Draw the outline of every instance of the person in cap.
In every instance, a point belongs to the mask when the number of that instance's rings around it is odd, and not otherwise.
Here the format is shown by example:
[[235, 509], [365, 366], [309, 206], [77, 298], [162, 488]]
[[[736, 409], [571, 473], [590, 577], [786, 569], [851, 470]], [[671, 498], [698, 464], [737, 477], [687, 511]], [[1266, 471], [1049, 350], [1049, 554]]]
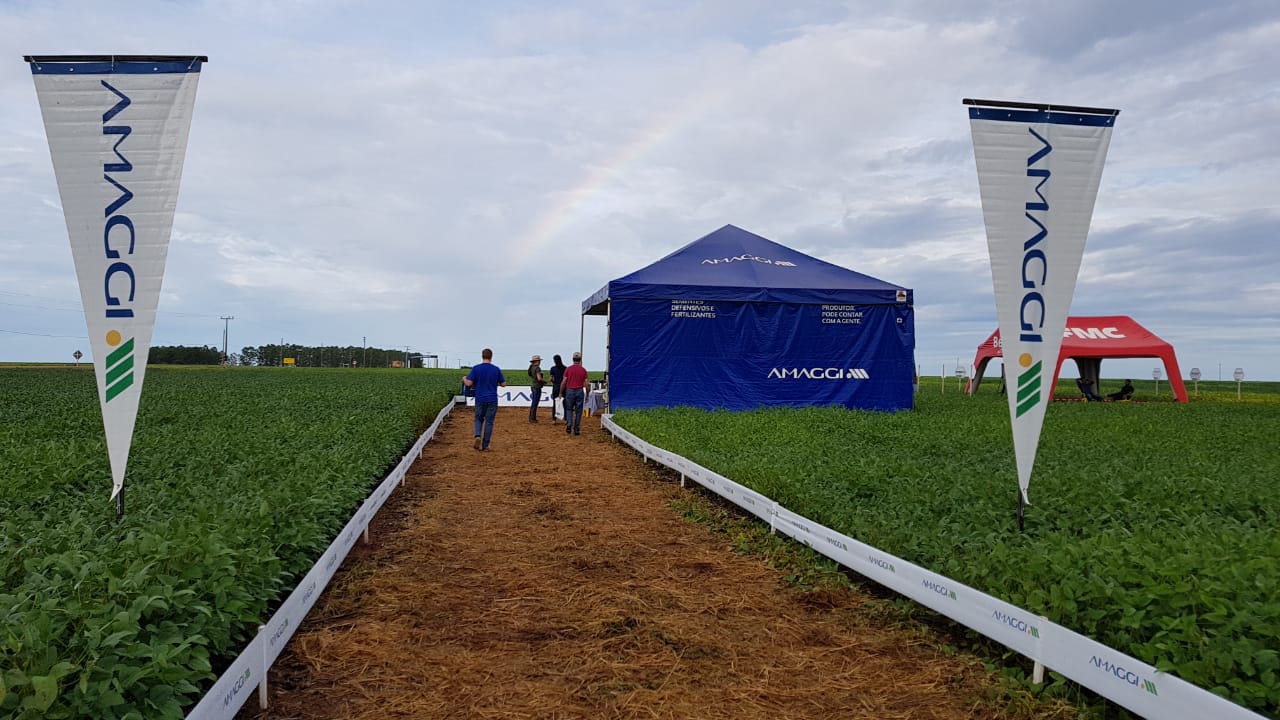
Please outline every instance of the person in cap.
[[[542, 390], [545, 384], [545, 375], [540, 365], [541, 361], [540, 355], [534, 354], [531, 358], [529, 367], [527, 371], [529, 377], [531, 381], [531, 402], [529, 414], [529, 422], [533, 423], [537, 423], [537, 411], [540, 401]], [[552, 409], [554, 416], [554, 405]]]
[[563, 385], [563, 390], [565, 398], [566, 432], [575, 435], [579, 435], [582, 415], [584, 409], [586, 394], [589, 388], [587, 372], [583, 366], [581, 352], [574, 352], [572, 358], [573, 364], [565, 370]]

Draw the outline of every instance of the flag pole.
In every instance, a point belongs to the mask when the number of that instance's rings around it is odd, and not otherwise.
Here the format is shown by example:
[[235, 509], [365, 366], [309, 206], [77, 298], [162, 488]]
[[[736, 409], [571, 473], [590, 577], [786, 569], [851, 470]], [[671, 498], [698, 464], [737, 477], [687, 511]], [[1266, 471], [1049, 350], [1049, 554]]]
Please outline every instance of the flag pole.
[[1017, 495], [1017, 514], [1018, 528], [1020, 532], [1024, 531], [1025, 502], [1023, 494], [1019, 488]]

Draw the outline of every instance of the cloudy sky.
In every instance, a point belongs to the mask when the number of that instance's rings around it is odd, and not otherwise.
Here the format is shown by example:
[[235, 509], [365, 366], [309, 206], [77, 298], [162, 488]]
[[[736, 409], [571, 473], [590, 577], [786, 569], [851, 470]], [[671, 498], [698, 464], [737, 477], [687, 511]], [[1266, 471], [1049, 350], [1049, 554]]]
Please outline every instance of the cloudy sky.
[[[1252, 379], [1280, 379], [1280, 5], [1266, 0], [1231, 2], [860, 2], [724, 0], [546, 2], [345, 2], [338, 0], [240, 0], [109, 3], [0, 1], [0, 35], [11, 53], [0, 74], [0, 361], [61, 361], [89, 348], [60, 204], [26, 54], [205, 54], [154, 344], [218, 345], [229, 315], [231, 348], [278, 342], [403, 347], [440, 354], [450, 367], [478, 360], [480, 347], [494, 347], [499, 364], [522, 368], [530, 354], [568, 353], [579, 344], [580, 302], [604, 285], [729, 222], [826, 260], [915, 290], [918, 363], [930, 375], [969, 361], [996, 321], [965, 97], [1120, 108], [1072, 310], [1073, 314], [1129, 314], [1174, 345], [1184, 374], [1197, 365], [1210, 380], [1242, 366]], [[604, 353], [604, 319], [586, 319], [587, 366], [600, 369]], [[1105, 364], [1104, 375], [1151, 376], [1152, 359]]]

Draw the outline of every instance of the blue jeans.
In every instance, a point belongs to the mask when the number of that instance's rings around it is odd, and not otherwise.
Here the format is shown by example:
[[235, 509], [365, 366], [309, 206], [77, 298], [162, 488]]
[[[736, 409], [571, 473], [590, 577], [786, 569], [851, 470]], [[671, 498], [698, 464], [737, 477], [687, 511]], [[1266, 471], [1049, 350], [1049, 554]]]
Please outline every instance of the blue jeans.
[[481, 437], [483, 428], [482, 448], [488, 448], [492, 434], [498, 405], [496, 402], [475, 403], [474, 436]]
[[564, 391], [565, 395], [564, 403], [566, 418], [566, 432], [572, 432], [579, 435], [582, 415], [584, 407], [585, 394], [584, 389], [568, 389]]
[[[541, 386], [531, 386], [531, 402], [529, 418], [531, 422], [536, 422], [537, 418], [537, 410], [539, 406], [541, 397]], [[554, 403], [553, 405], [553, 412], [554, 410]]]

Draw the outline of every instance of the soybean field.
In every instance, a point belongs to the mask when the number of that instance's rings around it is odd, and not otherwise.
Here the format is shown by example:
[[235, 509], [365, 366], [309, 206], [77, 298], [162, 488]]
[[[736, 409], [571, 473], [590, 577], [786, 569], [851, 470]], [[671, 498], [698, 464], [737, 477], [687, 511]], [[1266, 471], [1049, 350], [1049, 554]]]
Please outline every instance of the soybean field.
[[[862, 541], [1032, 611], [1252, 709], [1276, 715], [1280, 709], [1280, 455], [1280, 384], [1251, 383], [1237, 400], [1235, 383], [1202, 383], [1189, 404], [1161, 401], [1104, 403], [1056, 402], [1048, 410], [1029, 494], [1025, 531], [1019, 532], [1015, 517], [1017, 483], [1006, 401], [991, 385], [972, 397], [925, 380], [914, 411], [886, 414], [832, 408], [766, 409], [745, 413], [707, 412], [687, 408], [617, 412], [618, 423], [642, 437], [765, 494], [798, 513]], [[1079, 396], [1066, 380], [1058, 386], [1063, 399]]]

